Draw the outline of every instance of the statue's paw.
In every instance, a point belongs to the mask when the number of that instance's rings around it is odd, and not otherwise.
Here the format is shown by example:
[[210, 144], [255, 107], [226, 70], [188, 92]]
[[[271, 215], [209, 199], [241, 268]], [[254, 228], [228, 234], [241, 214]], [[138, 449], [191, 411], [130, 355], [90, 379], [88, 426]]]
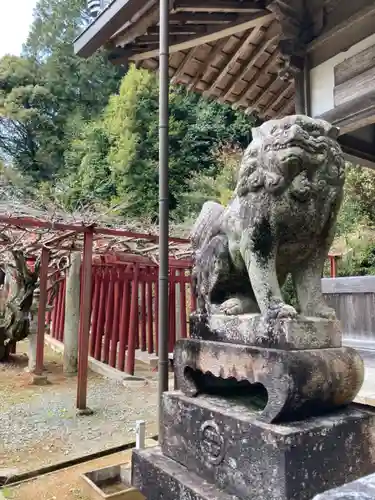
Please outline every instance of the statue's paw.
[[242, 314], [243, 312], [243, 306], [242, 301], [238, 298], [231, 298], [222, 303], [220, 307], [220, 312], [227, 315], [233, 315]]
[[278, 302], [270, 306], [269, 310], [267, 312], [267, 317], [270, 319], [294, 318], [298, 315], [298, 314], [295, 308], [289, 305], [282, 302]]
[[278, 311], [277, 318], [281, 319], [282, 318], [294, 318], [297, 316], [297, 312], [295, 308], [289, 305], [285, 304], [283, 305], [282, 305]]
[[334, 320], [337, 318], [335, 310], [325, 305], [324, 305], [314, 310], [315, 314], [311, 315], [313, 316], [326, 319], [329, 320]]

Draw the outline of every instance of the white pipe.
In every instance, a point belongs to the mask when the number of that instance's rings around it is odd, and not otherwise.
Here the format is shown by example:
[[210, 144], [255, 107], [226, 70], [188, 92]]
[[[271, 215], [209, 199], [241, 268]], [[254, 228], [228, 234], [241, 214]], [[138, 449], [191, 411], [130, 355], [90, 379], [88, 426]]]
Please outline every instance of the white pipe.
[[141, 420], [137, 420], [139, 421], [136, 421], [136, 444], [135, 448], [138, 449], [144, 449], [145, 447], [145, 440], [146, 428], [145, 421]]

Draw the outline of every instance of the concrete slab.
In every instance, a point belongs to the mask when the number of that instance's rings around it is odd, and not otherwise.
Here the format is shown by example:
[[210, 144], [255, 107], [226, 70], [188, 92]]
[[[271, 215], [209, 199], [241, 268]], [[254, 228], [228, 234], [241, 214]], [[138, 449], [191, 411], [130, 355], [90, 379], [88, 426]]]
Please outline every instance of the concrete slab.
[[364, 362], [365, 366], [365, 375], [364, 382], [357, 396], [354, 401], [356, 403], [363, 404], [369, 406], [375, 406], [375, 352], [367, 351], [359, 351]]

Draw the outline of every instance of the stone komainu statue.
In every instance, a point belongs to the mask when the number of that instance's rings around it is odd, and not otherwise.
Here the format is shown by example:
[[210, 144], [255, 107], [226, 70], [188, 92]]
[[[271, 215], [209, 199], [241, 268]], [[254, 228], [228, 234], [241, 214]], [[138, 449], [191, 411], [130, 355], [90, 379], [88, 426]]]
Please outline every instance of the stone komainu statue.
[[294, 317], [297, 313], [293, 307], [284, 303], [280, 289], [288, 274], [292, 274], [300, 310], [302, 315], [329, 318], [336, 315], [325, 303], [321, 291], [321, 279], [324, 263], [333, 239], [335, 223], [342, 199], [345, 174], [343, 154], [337, 141], [338, 129], [325, 121], [296, 115], [266, 122], [253, 130], [253, 140], [245, 152], [240, 168], [238, 182], [232, 199], [227, 208], [213, 202], [205, 203], [190, 235], [195, 256], [194, 282], [198, 299], [198, 312], [214, 313], [221, 312], [230, 315], [261, 312], [263, 316], [271, 318]]

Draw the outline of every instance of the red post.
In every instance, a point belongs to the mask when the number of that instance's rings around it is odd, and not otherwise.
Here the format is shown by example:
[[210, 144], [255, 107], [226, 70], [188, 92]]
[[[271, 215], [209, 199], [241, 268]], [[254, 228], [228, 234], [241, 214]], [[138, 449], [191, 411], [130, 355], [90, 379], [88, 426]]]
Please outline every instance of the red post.
[[139, 265], [137, 262], [134, 267], [134, 275], [132, 285], [131, 310], [130, 308], [130, 324], [129, 331], [128, 350], [127, 354], [125, 372], [132, 375], [134, 374], [135, 359], [135, 355], [136, 337], [138, 333], [138, 295], [139, 273]]
[[168, 350], [169, 353], [173, 352], [176, 338], [176, 292], [176, 272], [173, 268], [170, 270], [169, 289], [169, 327]]
[[159, 332], [159, 283], [157, 274], [155, 272], [155, 278], [156, 276], [155, 283], [155, 353], [158, 355]]
[[119, 337], [119, 320], [121, 299], [120, 292], [120, 287], [119, 276], [116, 272], [116, 280], [114, 284], [114, 309], [113, 316], [111, 341], [110, 358], [110, 366], [114, 367], [116, 366], [117, 350], [118, 343]]
[[187, 329], [186, 306], [186, 286], [185, 273], [185, 269], [180, 269], [179, 275], [180, 289], [180, 317], [181, 333], [181, 337], [186, 339], [187, 335]]
[[152, 292], [153, 292], [151, 268], [148, 268], [147, 294], [147, 349], [149, 354], [152, 354], [154, 352], [153, 331], [153, 301]]
[[141, 328], [140, 347], [142, 351], [146, 351], [147, 347], [146, 318], [146, 281], [145, 270], [143, 270], [141, 284]]
[[62, 341], [60, 327], [61, 329], [61, 318], [62, 312], [64, 305], [64, 300], [63, 296], [64, 292], [63, 288], [64, 286], [64, 281], [61, 281], [60, 284], [58, 292], [59, 296], [58, 307], [56, 322], [56, 327], [55, 331], [56, 339], [60, 341]]
[[56, 338], [56, 327], [57, 317], [58, 307], [59, 293], [59, 289], [58, 289], [55, 297], [53, 303], [53, 307], [51, 317], [51, 326], [50, 333], [53, 338]]
[[37, 325], [37, 337], [36, 360], [35, 374], [41, 376], [43, 373], [44, 349], [45, 321], [47, 298], [48, 265], [49, 263], [49, 252], [48, 248], [44, 247], [42, 249], [39, 282], [39, 288], [40, 292], [39, 297], [38, 316]]
[[97, 343], [98, 329], [98, 317], [99, 309], [100, 289], [100, 285], [101, 285], [99, 269], [94, 267], [93, 282], [94, 282], [93, 289], [92, 314], [92, 329], [90, 337], [90, 356], [95, 357], [95, 347]]
[[62, 281], [61, 286], [61, 307], [59, 319], [59, 324], [58, 328], [59, 334], [58, 341], [59, 339], [62, 343], [64, 340], [64, 331], [65, 311], [65, 298], [66, 282], [66, 278]]
[[330, 277], [332, 278], [336, 278], [337, 274], [337, 269], [336, 264], [337, 264], [336, 260], [336, 256], [332, 255], [329, 255], [330, 263]]
[[82, 268], [83, 284], [83, 289], [81, 305], [81, 317], [79, 333], [79, 348], [78, 371], [77, 396], [76, 403], [78, 410], [87, 410], [87, 389], [89, 336], [90, 330], [91, 308], [92, 269], [93, 234], [91, 231], [84, 234], [84, 242]]
[[191, 300], [190, 304], [191, 308], [191, 312], [195, 311], [197, 306], [196, 302], [196, 298], [191, 281], [192, 279], [192, 273], [190, 270], [190, 288]]
[[120, 371], [124, 371], [126, 354], [126, 348], [128, 343], [129, 331], [130, 309], [130, 284], [127, 275], [127, 270], [124, 277], [121, 310], [120, 322], [119, 343], [119, 347], [118, 368]]
[[100, 280], [100, 289], [99, 308], [97, 320], [95, 340], [95, 345], [94, 358], [99, 361], [103, 360], [102, 359], [102, 340], [104, 332], [105, 324], [105, 307], [106, 299], [107, 283], [108, 279], [106, 270], [105, 269], [99, 274]]
[[114, 284], [113, 274], [113, 270], [114, 269], [110, 268], [109, 273], [109, 281], [107, 298], [106, 303], [105, 317], [104, 336], [103, 361], [103, 362], [108, 364], [109, 360], [109, 354], [111, 334], [112, 330], [113, 318]]
[[60, 340], [59, 333], [60, 318], [62, 303], [62, 294], [61, 294], [63, 283], [64, 282], [60, 281], [58, 287], [55, 304], [56, 312], [55, 318], [53, 326], [54, 333], [54, 337], [56, 340]]

